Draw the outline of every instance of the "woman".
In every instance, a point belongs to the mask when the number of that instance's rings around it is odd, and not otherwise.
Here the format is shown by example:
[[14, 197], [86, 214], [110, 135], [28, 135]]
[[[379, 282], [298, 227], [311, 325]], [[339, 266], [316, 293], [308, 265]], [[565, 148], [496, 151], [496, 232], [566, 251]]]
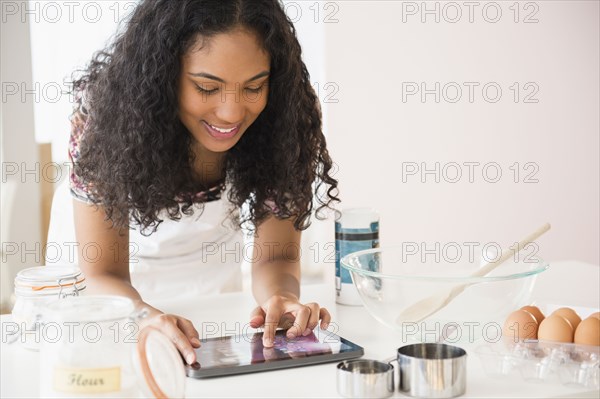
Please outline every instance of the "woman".
[[[200, 345], [198, 332], [189, 320], [159, 311], [143, 301], [144, 284], [155, 284], [155, 290], [170, 279], [178, 294], [193, 289], [199, 271], [205, 271], [201, 283], [214, 276], [217, 286], [232, 284], [236, 275], [216, 258], [208, 259], [220, 245], [238, 243], [242, 225], [254, 233], [252, 264], [252, 290], [258, 305], [249, 318], [251, 327], [265, 327], [263, 345], [271, 347], [277, 325], [294, 320], [287, 336], [307, 335], [320, 323], [326, 329], [331, 315], [317, 304], [299, 302], [301, 231], [308, 227], [311, 214], [329, 207], [337, 198], [337, 181], [330, 176], [332, 164], [322, 132], [319, 103], [310, 83], [293, 26], [276, 0], [179, 1], [147, 0], [138, 4], [124, 30], [107, 50], [97, 53], [83, 75], [73, 85], [80, 106], [74, 111], [70, 153], [74, 166], [71, 181], [79, 264], [85, 275], [89, 292], [124, 295], [150, 310], [148, 321], [170, 336], [188, 363], [195, 362], [194, 348]], [[135, 281], [138, 275], [152, 278], [153, 282]], [[91, 244], [96, 249], [92, 258], [89, 254]]]

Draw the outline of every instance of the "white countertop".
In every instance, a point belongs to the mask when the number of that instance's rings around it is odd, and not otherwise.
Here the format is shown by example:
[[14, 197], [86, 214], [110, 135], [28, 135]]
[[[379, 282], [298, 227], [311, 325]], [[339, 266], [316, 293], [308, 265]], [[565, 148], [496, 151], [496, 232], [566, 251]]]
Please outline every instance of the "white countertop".
[[[202, 380], [187, 379], [186, 396], [203, 398], [210, 397], [339, 397], [336, 390], [336, 363]], [[366, 358], [382, 360], [395, 356], [395, 349], [403, 345], [400, 334], [385, 327], [372, 318], [364, 307], [350, 307], [335, 304], [333, 286], [328, 284], [303, 285], [302, 298], [306, 301], [316, 301], [331, 311], [335, 325], [339, 328], [338, 334], [364, 347]], [[538, 280], [532, 299], [566, 305], [598, 307], [600, 299], [600, 279], [598, 266], [574, 262], [556, 262]], [[179, 303], [175, 300], [157, 305], [161, 310], [181, 315], [192, 320], [200, 333], [209, 323], [212, 328], [217, 325], [222, 335], [230, 335], [234, 331], [242, 331], [255, 302], [250, 294], [245, 292], [199, 298], [195, 303]], [[600, 398], [600, 391], [591, 392], [554, 383], [550, 384], [540, 384], [526, 383], [519, 379], [493, 379], [484, 374], [479, 359], [473, 350], [476, 344], [461, 345], [468, 352], [467, 391], [464, 397], [520, 397], [585, 397]], [[39, 353], [24, 349], [19, 344], [9, 345], [3, 342], [0, 347], [1, 365], [0, 389], [2, 398], [15, 397], [37, 397], [39, 393]], [[11, 318], [6, 315], [1, 318], [2, 324]], [[397, 391], [393, 397], [406, 397]]]

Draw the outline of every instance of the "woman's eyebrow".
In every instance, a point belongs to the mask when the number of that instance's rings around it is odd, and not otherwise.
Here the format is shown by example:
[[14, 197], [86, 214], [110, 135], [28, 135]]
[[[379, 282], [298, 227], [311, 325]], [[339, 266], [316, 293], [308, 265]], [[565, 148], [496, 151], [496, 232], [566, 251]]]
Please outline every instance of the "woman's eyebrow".
[[[197, 73], [187, 73], [190, 75], [196, 77], [202, 77], [217, 81], [222, 83], [226, 83], [223, 79], [208, 73], [203, 72], [199, 72]], [[269, 75], [269, 71], [265, 70], [256, 75], [245, 82], [243, 83], [247, 83]]]

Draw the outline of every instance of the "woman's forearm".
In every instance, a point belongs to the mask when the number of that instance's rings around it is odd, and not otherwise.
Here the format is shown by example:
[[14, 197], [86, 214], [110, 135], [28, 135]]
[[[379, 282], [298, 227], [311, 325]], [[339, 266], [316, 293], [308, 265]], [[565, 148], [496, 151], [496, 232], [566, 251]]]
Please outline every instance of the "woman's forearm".
[[287, 261], [284, 259], [275, 259], [258, 263], [252, 265], [252, 292], [258, 304], [263, 304], [270, 298], [275, 295], [279, 295], [299, 299], [300, 295], [300, 261]]
[[120, 276], [113, 275], [109, 273], [97, 273], [99, 274], [86, 275], [86, 288], [84, 292], [87, 294], [96, 295], [115, 295], [128, 297], [134, 302], [136, 309], [147, 308], [150, 314], [161, 313], [159, 310], [152, 307], [143, 301], [138, 291], [133, 287], [131, 283]]

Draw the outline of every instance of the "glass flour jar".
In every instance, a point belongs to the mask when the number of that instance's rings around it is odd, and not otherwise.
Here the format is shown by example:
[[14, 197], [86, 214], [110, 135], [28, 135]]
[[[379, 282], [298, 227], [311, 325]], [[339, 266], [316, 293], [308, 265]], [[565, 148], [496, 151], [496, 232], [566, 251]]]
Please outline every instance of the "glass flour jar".
[[172, 397], [183, 397], [186, 379], [183, 361], [173, 343], [164, 335], [152, 327], [147, 327], [139, 331], [138, 321], [143, 317], [143, 312], [136, 312], [133, 301], [126, 297], [90, 295], [53, 302], [45, 307], [41, 318], [40, 375], [40, 397], [60, 398], [71, 397], [143, 397]]
[[19, 272], [14, 281], [16, 301], [12, 310], [13, 321], [17, 324], [21, 342], [26, 349], [39, 350], [40, 337], [37, 328], [38, 317], [41, 313], [44, 306], [54, 301], [72, 296], [78, 296], [85, 287], [85, 278], [79, 268], [71, 266], [40, 266], [23, 269]]

